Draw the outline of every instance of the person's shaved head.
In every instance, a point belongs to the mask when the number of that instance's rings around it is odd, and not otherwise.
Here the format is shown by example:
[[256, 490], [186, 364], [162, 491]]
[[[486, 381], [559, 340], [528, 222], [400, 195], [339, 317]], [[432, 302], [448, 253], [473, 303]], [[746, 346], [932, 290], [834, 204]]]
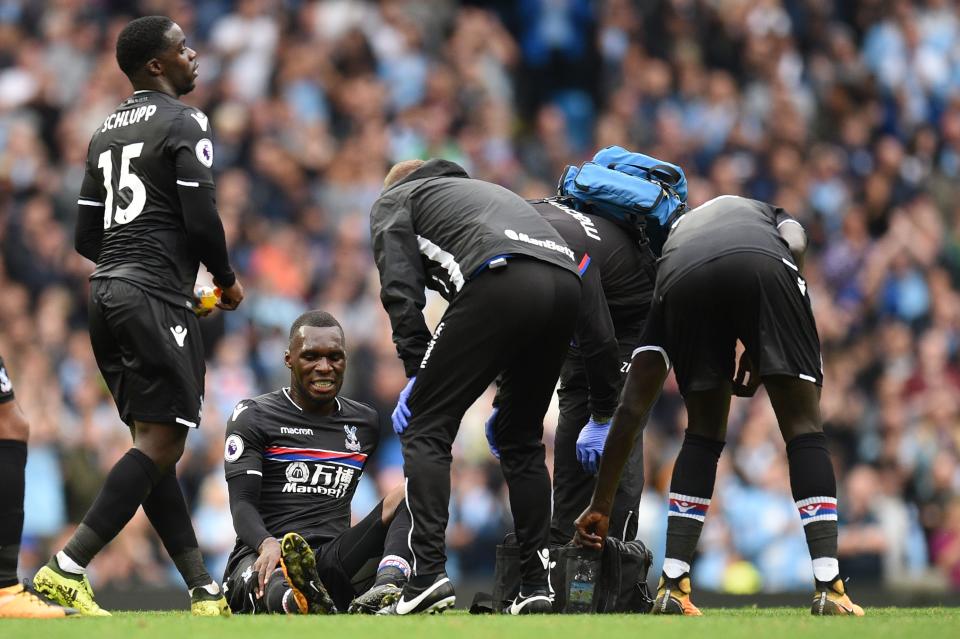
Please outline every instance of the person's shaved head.
[[413, 172], [423, 166], [424, 161], [419, 159], [403, 160], [392, 166], [384, 180], [384, 189], [388, 188], [394, 184], [410, 175]]

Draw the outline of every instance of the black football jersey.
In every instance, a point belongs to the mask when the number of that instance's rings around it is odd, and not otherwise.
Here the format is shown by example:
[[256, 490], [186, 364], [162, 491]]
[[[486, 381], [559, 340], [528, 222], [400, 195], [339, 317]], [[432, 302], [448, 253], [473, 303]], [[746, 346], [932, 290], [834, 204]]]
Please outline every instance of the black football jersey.
[[764, 254], [794, 263], [787, 244], [778, 231], [780, 225], [796, 222], [784, 209], [759, 201], [738, 196], [724, 195], [713, 199], [680, 217], [671, 230], [658, 263], [657, 290], [658, 295], [665, 293], [674, 282], [696, 267], [724, 255], [741, 252], [752, 252]]
[[618, 338], [634, 339], [638, 337], [651, 302], [654, 285], [652, 275], [655, 258], [650, 250], [641, 246], [635, 237], [615, 223], [600, 216], [584, 214], [567, 206], [561, 201], [551, 199], [531, 201], [532, 206], [556, 229], [567, 244], [574, 252], [582, 273], [588, 268], [599, 270], [604, 296], [615, 326]]
[[[227, 425], [224, 458], [226, 480], [241, 474], [256, 474], [262, 477], [259, 512], [269, 533], [279, 538], [288, 532], [298, 532], [315, 548], [348, 529], [351, 522], [351, 502], [364, 468], [377, 447], [380, 432], [378, 414], [371, 406], [342, 397], [336, 398], [337, 408], [331, 416], [316, 416], [305, 412], [293, 402], [286, 388], [237, 403]], [[233, 556], [251, 551], [238, 540]]]
[[85, 176], [78, 202], [79, 206], [101, 209], [103, 216], [103, 237], [93, 278], [117, 277], [139, 285], [149, 292], [181, 305], [191, 301], [200, 257], [192, 254], [187, 237], [182, 208], [177, 185], [213, 188], [213, 134], [206, 114], [164, 93], [153, 91], [137, 91], [116, 108], [93, 135], [88, 150]]

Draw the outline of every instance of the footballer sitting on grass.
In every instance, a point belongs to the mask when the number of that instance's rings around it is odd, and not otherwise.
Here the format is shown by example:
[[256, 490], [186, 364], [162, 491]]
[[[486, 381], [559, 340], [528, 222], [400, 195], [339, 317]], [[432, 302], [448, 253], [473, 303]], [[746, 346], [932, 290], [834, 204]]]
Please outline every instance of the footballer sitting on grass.
[[410, 573], [407, 539], [411, 523], [400, 486], [361, 521], [351, 528], [351, 501], [366, 463], [377, 447], [380, 432], [378, 414], [370, 406], [339, 396], [346, 365], [344, 330], [331, 314], [309, 310], [293, 323], [284, 362], [291, 372], [290, 386], [238, 403], [228, 423], [225, 450], [225, 470], [237, 543], [229, 559], [223, 589], [234, 613], [330, 614], [339, 610], [374, 613], [396, 600]]

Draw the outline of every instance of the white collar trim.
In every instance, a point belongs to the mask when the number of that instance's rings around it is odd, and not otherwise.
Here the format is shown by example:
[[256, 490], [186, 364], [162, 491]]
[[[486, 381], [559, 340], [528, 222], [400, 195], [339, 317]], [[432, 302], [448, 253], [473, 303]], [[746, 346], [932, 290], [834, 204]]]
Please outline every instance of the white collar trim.
[[[296, 407], [299, 411], [303, 412], [303, 410], [291, 397], [289, 393], [289, 387], [283, 387], [282, 391], [285, 396], [292, 405]], [[340, 402], [339, 397], [335, 397], [335, 400], [338, 412], [342, 411], [342, 406]]]
[[294, 406], [300, 411], [302, 412], [303, 410], [291, 397], [289, 393], [289, 387], [285, 387], [281, 389], [285, 396], [290, 402]]

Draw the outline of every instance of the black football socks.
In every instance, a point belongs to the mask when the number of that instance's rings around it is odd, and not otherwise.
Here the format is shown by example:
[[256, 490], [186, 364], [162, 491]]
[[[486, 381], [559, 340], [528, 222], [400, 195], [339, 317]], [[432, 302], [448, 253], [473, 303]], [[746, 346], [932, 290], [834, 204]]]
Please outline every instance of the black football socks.
[[689, 571], [714, 489], [718, 461], [725, 443], [688, 432], [685, 436], [673, 470], [670, 489], [666, 549], [663, 571], [667, 577], [676, 578]]
[[172, 468], [162, 476], [142, 505], [145, 513], [160, 537], [163, 544], [189, 589], [207, 586], [214, 581], [204, 565], [183, 493], [176, 476]]
[[837, 554], [838, 546], [837, 539], [838, 535], [836, 485], [834, 470], [831, 462], [825, 434], [820, 432], [800, 435], [790, 440], [786, 445], [789, 463], [789, 471], [792, 492], [803, 526], [816, 580], [820, 582], [830, 583], [839, 576]]
[[384, 552], [378, 567], [375, 581], [375, 585], [383, 585], [389, 583], [396, 585], [403, 585], [409, 577], [411, 572], [411, 553], [407, 542], [411, 526], [410, 514], [404, 499], [398, 506], [393, 519], [389, 525], [384, 544]]
[[2, 489], [0, 499], [0, 589], [18, 584], [17, 566], [24, 516], [24, 501], [25, 469], [27, 454], [27, 446], [25, 442], [17, 440], [0, 440], [0, 485]]
[[99, 494], [79, 527], [56, 559], [62, 572], [81, 574], [92, 559], [130, 520], [161, 478], [161, 474], [155, 463], [145, 454], [136, 448], [131, 448], [114, 466], [108, 474]]

